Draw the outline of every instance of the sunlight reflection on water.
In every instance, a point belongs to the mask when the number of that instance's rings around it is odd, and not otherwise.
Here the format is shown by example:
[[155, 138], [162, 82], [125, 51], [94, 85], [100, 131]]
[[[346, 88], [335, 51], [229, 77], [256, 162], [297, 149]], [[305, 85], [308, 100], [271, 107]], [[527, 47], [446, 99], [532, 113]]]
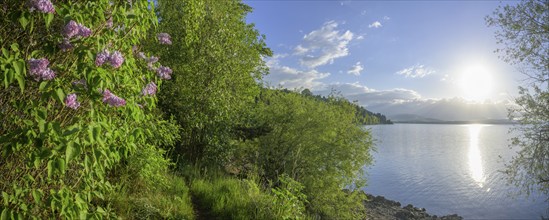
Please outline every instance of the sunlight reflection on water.
[[469, 139], [468, 160], [469, 170], [472, 178], [480, 188], [483, 188], [486, 180], [484, 173], [483, 163], [481, 155], [479, 148], [479, 136], [481, 131], [483, 127], [488, 125], [470, 124], [472, 125], [467, 125], [469, 130]]

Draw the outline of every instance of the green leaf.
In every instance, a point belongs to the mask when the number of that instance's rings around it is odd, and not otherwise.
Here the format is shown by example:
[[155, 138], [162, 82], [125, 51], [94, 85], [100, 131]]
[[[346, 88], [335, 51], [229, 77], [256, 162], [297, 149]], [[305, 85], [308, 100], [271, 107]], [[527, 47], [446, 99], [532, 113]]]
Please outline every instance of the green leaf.
[[6, 59], [9, 58], [10, 53], [9, 53], [7, 49], [3, 48], [1, 48], [2, 53], [3, 55]]
[[26, 29], [27, 24], [28, 26], [29, 21], [27, 17], [25, 15], [27, 14], [23, 14], [18, 20], [21, 25], [24, 28], [22, 29]]
[[17, 43], [14, 43], [10, 45], [10, 47], [14, 52], [18, 52], [19, 51], [19, 47]]
[[58, 101], [62, 103], [64, 102], [65, 94], [61, 88], [58, 88], [56, 91], [56, 97]]
[[93, 130], [93, 136], [94, 140], [99, 141], [100, 139], [99, 134], [100, 136], [101, 131], [101, 127], [97, 126], [99, 127], [94, 127]]
[[41, 197], [40, 193], [36, 190], [33, 190], [32, 193], [32, 195], [36, 204], [40, 204], [41, 202]]
[[58, 158], [56, 162], [56, 167], [60, 172], [64, 174], [65, 173], [66, 165], [65, 160], [62, 158]]
[[46, 28], [50, 28], [49, 27], [54, 17], [54, 14], [52, 13], [47, 13], [45, 16], [45, 20]]
[[79, 144], [75, 143], [72, 141], [67, 144], [65, 155], [66, 157], [66, 162], [67, 164], [80, 153], [80, 148]]
[[24, 91], [25, 85], [25, 81], [23, 76], [21, 75], [16, 75], [15, 78], [17, 81], [20, 88], [22, 94]]
[[1, 220], [8, 220], [9, 210], [8, 208], [4, 208], [1, 214], [0, 219]]
[[37, 110], [37, 116], [41, 119], [46, 120], [47, 116], [47, 111], [43, 108], [41, 108]]
[[74, 127], [76, 128], [73, 128], [64, 132], [63, 135], [64, 136], [68, 136], [77, 132], [80, 130], [78, 127]]
[[50, 179], [53, 174], [54, 169], [53, 164], [54, 161], [53, 160], [49, 160], [47, 166], [48, 173], [48, 177], [50, 177]]
[[13, 81], [15, 75], [13, 70], [8, 70], [10, 71], [5, 72], [5, 87], [7, 88]]
[[39, 120], [38, 123], [40, 133], [44, 133], [46, 129], [45, 130], [46, 126], [46, 121], [44, 120]]
[[44, 81], [40, 83], [39, 87], [39, 91], [44, 91], [44, 89], [48, 86], [49, 82], [48, 81]]

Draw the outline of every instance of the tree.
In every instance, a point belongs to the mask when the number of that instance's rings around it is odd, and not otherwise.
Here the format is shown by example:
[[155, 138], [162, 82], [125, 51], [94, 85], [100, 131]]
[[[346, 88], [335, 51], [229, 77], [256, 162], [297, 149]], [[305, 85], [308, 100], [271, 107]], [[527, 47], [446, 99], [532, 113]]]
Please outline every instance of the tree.
[[254, 97], [259, 91], [258, 81], [267, 71], [262, 57], [272, 55], [264, 41], [264, 36], [260, 35], [253, 24], [247, 24], [245, 20], [247, 13], [251, 12], [251, 8], [237, 0], [224, 1], [210, 0], [158, 0], [159, 29], [172, 35], [172, 45], [168, 48], [160, 48], [153, 44], [149, 46], [151, 51], [155, 51], [173, 70], [172, 80], [165, 84], [165, 89], [161, 91], [159, 98], [159, 105], [164, 112], [175, 117], [181, 127], [181, 134], [182, 140], [174, 154], [183, 156], [188, 161], [197, 162], [204, 159], [211, 163], [222, 163], [229, 153], [228, 142], [231, 138], [234, 128], [245, 114], [246, 108], [254, 102]]
[[514, 129], [520, 134], [512, 140], [512, 146], [519, 148], [518, 153], [506, 166], [505, 171], [508, 175], [509, 183], [522, 187], [528, 195], [536, 190], [549, 194], [549, 188], [549, 68], [549, 0], [527, 0], [512, 6], [499, 7], [492, 16], [486, 18], [488, 26], [497, 28], [495, 35], [498, 43], [504, 47], [496, 52], [502, 53], [502, 59], [511, 64], [519, 66], [521, 71], [528, 77], [528, 87], [519, 87], [519, 97], [515, 99], [516, 107], [509, 109], [509, 118], [521, 122]]
[[267, 128], [263, 134], [250, 140], [241, 143], [244, 155], [240, 167], [255, 166], [259, 175], [265, 182], [276, 181], [280, 175], [284, 174], [304, 185], [304, 192], [309, 200], [308, 207], [309, 212], [315, 215], [329, 219], [360, 219], [364, 209], [359, 189], [347, 194], [343, 191], [344, 187], [360, 188], [364, 182], [362, 168], [371, 163], [372, 138], [369, 132], [361, 127], [357, 119], [354, 105], [343, 98], [329, 97], [324, 101], [311, 96], [304, 96], [299, 93], [286, 90], [277, 90], [263, 89], [255, 108], [257, 114], [251, 116], [256, 123]]

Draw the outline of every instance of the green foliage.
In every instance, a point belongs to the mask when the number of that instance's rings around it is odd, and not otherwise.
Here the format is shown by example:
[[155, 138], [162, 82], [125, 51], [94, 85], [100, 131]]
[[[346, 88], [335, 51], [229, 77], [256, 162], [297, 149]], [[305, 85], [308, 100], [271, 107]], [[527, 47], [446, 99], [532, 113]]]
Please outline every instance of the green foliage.
[[280, 174], [284, 174], [301, 183], [305, 187], [304, 192], [309, 200], [308, 207], [311, 212], [329, 218], [342, 218], [349, 219], [360, 218], [363, 208], [359, 198], [342, 192], [342, 188], [350, 186], [358, 188], [363, 184], [362, 166], [371, 163], [370, 149], [373, 145], [369, 132], [362, 129], [356, 119], [354, 106], [346, 100], [332, 97], [326, 102], [317, 100], [311, 97], [304, 97], [297, 93], [290, 93], [279, 90], [263, 90], [256, 106], [256, 117], [252, 119], [261, 127], [267, 127], [265, 134], [239, 144], [240, 148], [247, 152], [240, 158], [236, 158], [243, 170], [251, 164], [257, 167], [259, 175], [266, 181], [276, 180]]
[[151, 188], [149, 184], [135, 179], [128, 183], [127, 188], [120, 190], [112, 196], [113, 203], [113, 207], [122, 219], [181, 219], [190, 220], [195, 219], [189, 190], [182, 177], [166, 173], [156, 174], [161, 177], [166, 182]]
[[166, 83], [160, 95], [160, 107], [166, 114], [174, 116], [181, 128], [181, 140], [175, 151], [176, 154], [184, 156], [185, 160], [196, 162], [213, 163], [222, 164], [226, 162], [229, 148], [226, 147], [231, 137], [233, 127], [243, 116], [242, 112], [253, 102], [253, 98], [259, 91], [256, 81], [267, 71], [261, 56], [272, 54], [266, 47], [264, 39], [252, 25], [246, 23], [245, 16], [251, 9], [237, 0], [222, 1], [212, 0], [191, 0], [185, 1], [159, 0], [158, 5], [158, 12], [160, 19], [159, 30], [173, 35], [171, 46], [166, 48], [158, 48], [154, 44], [147, 47], [163, 58], [164, 62], [174, 69], [173, 80]]
[[[356, 108], [356, 115], [358, 122], [364, 125], [379, 124], [392, 124], [391, 120], [387, 119], [388, 118], [384, 115], [380, 113], [374, 113], [366, 109], [358, 104], [357, 101], [353, 101], [352, 105]], [[330, 98], [323, 97], [325, 96], [317, 95], [315, 96], [309, 89], [305, 89], [301, 91], [301, 95], [308, 97], [314, 97], [315, 99], [328, 102]], [[288, 90], [284, 91], [290, 92], [292, 92]], [[343, 99], [339, 101], [344, 101]]]
[[[155, 138], [166, 138], [172, 141], [177, 137], [174, 130], [161, 136], [152, 136], [153, 129], [170, 122], [163, 122], [154, 111], [157, 99], [153, 96], [142, 96], [142, 89], [149, 82], [161, 83], [154, 73], [144, 68], [140, 61], [134, 58], [132, 49], [142, 41], [156, 24], [157, 19], [148, 1], [54, 1], [55, 13], [43, 13], [39, 11], [30, 11], [28, 1], [9, 0], [0, 2], [0, 42], [2, 54], [0, 60], [0, 81], [2, 85], [0, 92], [0, 143], [1, 150], [0, 165], [0, 191], [2, 192], [0, 210], [5, 213], [23, 218], [107, 218], [116, 217], [106, 197], [117, 189], [116, 180], [111, 179], [113, 168], [136, 157], [132, 155], [144, 147], [143, 153], [155, 155], [153, 144], [166, 141]], [[104, 49], [121, 52], [125, 61], [116, 69], [110, 65], [96, 66], [95, 61], [96, 55]], [[55, 72], [55, 79], [38, 79], [28, 60], [44, 58], [50, 62], [47, 68]], [[90, 36], [79, 32], [83, 36], [69, 37], [63, 33], [70, 20], [90, 29]], [[123, 98], [126, 104], [120, 107], [110, 106], [101, 99], [106, 89]], [[69, 94], [75, 94], [80, 106], [73, 109], [66, 102]], [[147, 178], [152, 178], [148, 166], [138, 172]], [[59, 45], [68, 40], [72, 47], [63, 51]], [[166, 166], [161, 161], [149, 161], [154, 166]], [[110, 29], [106, 24], [110, 18], [115, 26]]]
[[279, 188], [273, 189], [272, 194], [264, 190], [254, 181], [249, 179], [241, 180], [217, 174], [212, 176], [206, 176], [194, 180], [191, 185], [191, 191], [196, 201], [197, 209], [204, 209], [198, 215], [206, 219], [304, 219], [308, 218], [304, 212], [304, 207], [302, 201], [304, 197], [299, 191], [301, 187], [299, 183], [292, 181], [287, 177], [283, 178], [284, 183]]
[[549, 164], [547, 159], [549, 155], [549, 93], [548, 89], [549, 77], [549, 2], [545, 0], [526, 0], [512, 6], [508, 5], [497, 9], [492, 16], [486, 19], [489, 26], [497, 27], [496, 38], [502, 47], [503, 59], [507, 62], [520, 66], [521, 70], [528, 78], [530, 84], [526, 87], [519, 87], [519, 97], [515, 99], [516, 107], [509, 109], [509, 119], [517, 121], [521, 124], [513, 128], [518, 131], [519, 136], [513, 139], [512, 146], [518, 148], [517, 154], [506, 166], [505, 171], [508, 175], [509, 183], [522, 187], [527, 194], [538, 190], [549, 195]]
[[271, 191], [274, 196], [274, 207], [281, 215], [281, 219], [303, 219], [307, 218], [305, 207], [305, 203], [307, 203], [306, 195], [302, 192], [304, 188], [302, 184], [296, 181], [291, 178], [286, 174], [282, 174], [278, 180], [280, 182], [279, 186], [271, 189]]

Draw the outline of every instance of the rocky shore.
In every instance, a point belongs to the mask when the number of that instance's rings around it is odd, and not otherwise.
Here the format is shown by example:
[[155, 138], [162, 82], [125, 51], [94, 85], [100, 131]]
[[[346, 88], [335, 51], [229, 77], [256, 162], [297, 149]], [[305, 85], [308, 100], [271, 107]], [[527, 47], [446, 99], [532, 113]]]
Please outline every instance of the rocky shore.
[[417, 208], [410, 204], [402, 207], [400, 202], [389, 200], [382, 196], [374, 196], [366, 193], [368, 200], [364, 201], [364, 205], [367, 209], [367, 219], [375, 220], [379, 219], [404, 220], [460, 220], [464, 219], [456, 214], [442, 216], [432, 215], [428, 214], [425, 208]]

